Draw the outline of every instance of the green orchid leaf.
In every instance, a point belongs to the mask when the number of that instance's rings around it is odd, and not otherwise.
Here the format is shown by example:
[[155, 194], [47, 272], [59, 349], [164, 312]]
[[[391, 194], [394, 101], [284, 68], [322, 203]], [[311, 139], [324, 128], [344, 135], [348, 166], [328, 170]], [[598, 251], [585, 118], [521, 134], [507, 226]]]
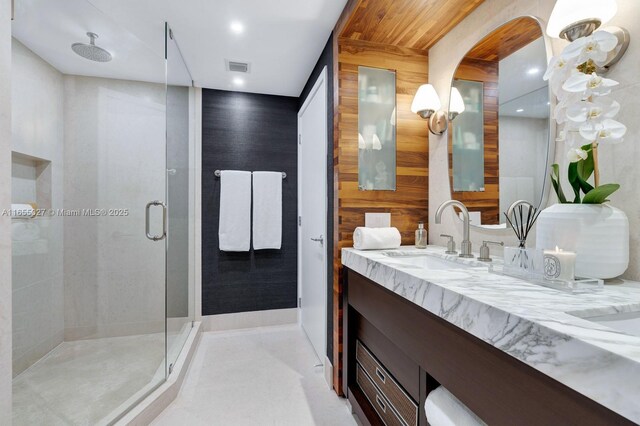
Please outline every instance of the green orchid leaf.
[[552, 164], [552, 171], [550, 176], [551, 178], [552, 184], [557, 195], [559, 202], [567, 205], [567, 201], [562, 189], [560, 182], [559, 175], [559, 164]]
[[620, 188], [620, 184], [605, 184], [597, 187], [592, 190], [586, 194], [582, 202], [584, 204], [601, 204], [608, 201], [608, 197]]
[[584, 151], [587, 151], [588, 155], [587, 159], [578, 162], [578, 173], [581, 180], [586, 182], [590, 178], [594, 171], [594, 164], [593, 149], [591, 144], [588, 144], [581, 147]]
[[568, 178], [574, 192], [574, 203], [579, 204], [580, 202], [580, 192], [581, 186], [579, 178], [578, 167], [579, 161], [574, 163], [570, 163], [568, 169]]
[[577, 163], [577, 172], [576, 181], [583, 193], [588, 193], [592, 190], [595, 188], [584, 178], [583, 179], [584, 174], [582, 168], [583, 170], [584, 165], [582, 161]]
[[579, 172], [578, 174], [578, 181], [580, 185], [580, 187], [583, 193], [587, 194], [588, 193], [594, 189], [594, 187], [586, 181], [581, 178]]

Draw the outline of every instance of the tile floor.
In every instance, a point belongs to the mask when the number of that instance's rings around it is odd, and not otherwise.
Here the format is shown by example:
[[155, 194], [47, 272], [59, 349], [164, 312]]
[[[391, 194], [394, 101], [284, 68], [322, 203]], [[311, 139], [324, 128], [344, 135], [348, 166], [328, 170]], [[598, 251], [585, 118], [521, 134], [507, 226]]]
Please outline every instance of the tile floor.
[[321, 368], [315, 367], [317, 359], [309, 342], [298, 325], [289, 325], [230, 332], [209, 332], [203, 334], [178, 397], [151, 425], [158, 426], [217, 426], [240, 426], [271, 425], [284, 426], [327, 425], [336, 426], [357, 424], [348, 409], [345, 401], [328, 388]]

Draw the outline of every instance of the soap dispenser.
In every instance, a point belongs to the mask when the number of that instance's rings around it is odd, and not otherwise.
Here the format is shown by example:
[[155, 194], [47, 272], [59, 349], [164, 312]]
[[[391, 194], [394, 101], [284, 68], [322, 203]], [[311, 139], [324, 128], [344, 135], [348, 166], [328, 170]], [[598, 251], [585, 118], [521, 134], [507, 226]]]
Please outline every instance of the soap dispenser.
[[418, 228], [415, 232], [415, 244], [416, 248], [423, 249], [427, 248], [427, 231], [424, 226], [424, 222], [419, 222], [418, 224]]

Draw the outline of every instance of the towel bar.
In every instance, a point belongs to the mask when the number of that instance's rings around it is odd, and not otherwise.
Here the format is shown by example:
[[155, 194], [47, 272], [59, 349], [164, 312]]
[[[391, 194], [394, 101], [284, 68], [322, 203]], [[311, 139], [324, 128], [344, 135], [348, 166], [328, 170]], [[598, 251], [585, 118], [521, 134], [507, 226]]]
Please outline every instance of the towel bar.
[[[216, 177], [220, 177], [221, 173], [221, 170], [215, 170], [214, 174]], [[282, 179], [286, 179], [287, 175], [286, 172], [281, 172], [282, 174]]]

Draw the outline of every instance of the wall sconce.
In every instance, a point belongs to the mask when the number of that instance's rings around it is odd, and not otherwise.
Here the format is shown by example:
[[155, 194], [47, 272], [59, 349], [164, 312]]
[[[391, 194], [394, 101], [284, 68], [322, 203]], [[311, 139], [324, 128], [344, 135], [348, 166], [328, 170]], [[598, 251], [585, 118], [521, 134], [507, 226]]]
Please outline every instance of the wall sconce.
[[[554, 38], [562, 38], [571, 42], [579, 38], [588, 36], [613, 18], [617, 12], [617, 5], [616, 0], [557, 0], [547, 26], [547, 34]], [[601, 29], [615, 35], [618, 40], [618, 45], [609, 55], [602, 67], [605, 71], [619, 61], [626, 51], [630, 40], [629, 32], [625, 28], [615, 27], [608, 27]]]
[[450, 108], [449, 114], [448, 116], [450, 121], [454, 120], [458, 115], [465, 111], [465, 106], [464, 101], [459, 91], [456, 87], [452, 87], [451, 93]]
[[435, 135], [441, 135], [447, 130], [449, 121], [454, 119], [457, 115], [464, 111], [464, 103], [458, 91], [454, 88], [455, 93], [452, 92], [452, 99], [451, 110], [448, 114], [441, 110], [441, 102], [434, 88], [431, 84], [425, 84], [420, 87], [414, 97], [411, 108], [412, 112], [417, 114], [424, 119], [429, 119], [428, 124], [429, 131]]

